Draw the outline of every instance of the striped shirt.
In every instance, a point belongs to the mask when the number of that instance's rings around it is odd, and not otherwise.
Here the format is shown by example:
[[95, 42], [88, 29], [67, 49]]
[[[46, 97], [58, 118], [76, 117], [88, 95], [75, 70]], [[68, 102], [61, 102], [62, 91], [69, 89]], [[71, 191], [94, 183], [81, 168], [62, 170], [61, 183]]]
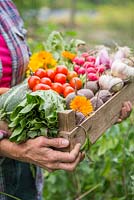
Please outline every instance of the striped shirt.
[[[11, 0], [0, 0], [0, 34], [4, 39], [10, 51], [11, 55], [12, 64], [12, 68], [11, 87], [19, 83], [24, 79], [25, 73], [26, 68], [29, 61], [29, 55], [30, 55], [25, 39], [26, 30], [23, 27], [23, 22], [19, 15], [19, 14], [15, 6]], [[26, 163], [22, 163], [22, 162], [7, 158], [0, 158], [0, 191], [17, 197], [23, 200], [41, 200], [42, 193], [43, 181], [41, 170], [39, 167], [36, 167], [36, 178], [33, 177], [31, 170], [30, 164]], [[7, 200], [12, 199], [0, 193], [0, 200]], [[0, 78], [3, 74], [3, 67], [0, 59]]]
[[7, 46], [6, 42], [1, 34], [0, 35], [0, 57], [1, 63], [2, 73], [0, 79], [0, 87], [5, 87], [9, 88], [11, 86], [12, 74], [12, 65], [11, 54]]
[[[12, 79], [11, 86], [15, 85], [22, 81], [24, 78], [26, 68], [29, 61], [29, 53], [28, 48], [26, 44], [25, 37], [26, 31], [23, 27], [23, 22], [19, 15], [19, 14], [14, 5], [10, 0], [0, 0], [0, 33], [4, 38], [6, 42], [11, 53], [12, 61]], [[2, 77], [2, 64], [0, 64], [0, 73]]]

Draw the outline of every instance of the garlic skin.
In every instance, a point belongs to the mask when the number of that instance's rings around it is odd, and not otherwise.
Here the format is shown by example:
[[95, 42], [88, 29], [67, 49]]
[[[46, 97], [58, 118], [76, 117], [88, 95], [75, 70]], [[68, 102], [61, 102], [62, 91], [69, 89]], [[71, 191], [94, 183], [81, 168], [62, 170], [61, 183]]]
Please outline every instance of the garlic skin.
[[122, 47], [118, 47], [118, 51], [115, 53], [114, 60], [118, 59], [123, 60], [121, 59], [126, 58], [130, 56], [131, 52], [130, 48], [126, 46]]
[[109, 88], [109, 84], [113, 77], [109, 75], [103, 75], [99, 77], [99, 85], [102, 90], [108, 90]]
[[123, 80], [117, 77], [116, 77], [112, 79], [109, 84], [109, 91], [113, 92], [117, 92], [123, 88], [124, 84]]
[[98, 54], [96, 59], [95, 66], [98, 66], [102, 64], [107, 68], [105, 69], [109, 69], [110, 67], [110, 57], [108, 52], [108, 48], [107, 48], [103, 46], [104, 47], [100, 47], [98, 51]]
[[110, 75], [102, 75], [99, 79], [99, 85], [102, 90], [109, 90], [111, 92], [116, 92], [120, 90], [121, 90], [124, 85], [124, 83], [122, 79], [117, 77], [114, 77]]
[[121, 78], [123, 80], [129, 80], [134, 79], [134, 68], [129, 66], [130, 65], [128, 65], [124, 63], [120, 60], [115, 60], [112, 64], [111, 69], [111, 73], [113, 76]]

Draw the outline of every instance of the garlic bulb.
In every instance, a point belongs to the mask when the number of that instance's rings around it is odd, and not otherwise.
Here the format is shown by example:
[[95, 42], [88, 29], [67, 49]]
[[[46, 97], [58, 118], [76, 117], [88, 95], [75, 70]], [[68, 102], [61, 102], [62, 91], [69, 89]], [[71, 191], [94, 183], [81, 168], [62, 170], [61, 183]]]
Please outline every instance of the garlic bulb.
[[111, 70], [111, 74], [114, 76], [121, 78], [123, 80], [127, 80], [134, 79], [134, 68], [129, 66], [130, 65], [128, 65], [124, 63], [120, 60], [116, 60], [112, 63]]

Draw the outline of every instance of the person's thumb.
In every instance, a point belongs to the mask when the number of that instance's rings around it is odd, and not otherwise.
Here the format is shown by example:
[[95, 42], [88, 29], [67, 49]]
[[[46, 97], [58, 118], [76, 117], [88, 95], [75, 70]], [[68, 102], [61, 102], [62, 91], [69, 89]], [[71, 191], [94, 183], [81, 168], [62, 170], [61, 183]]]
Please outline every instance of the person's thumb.
[[61, 138], [54, 138], [50, 139], [48, 138], [44, 138], [44, 145], [43, 146], [51, 147], [60, 148], [64, 148], [68, 146], [69, 145], [69, 141], [67, 139]]
[[8, 88], [3, 87], [1, 88], [0, 89], [0, 95], [4, 94], [5, 93], [10, 89]]

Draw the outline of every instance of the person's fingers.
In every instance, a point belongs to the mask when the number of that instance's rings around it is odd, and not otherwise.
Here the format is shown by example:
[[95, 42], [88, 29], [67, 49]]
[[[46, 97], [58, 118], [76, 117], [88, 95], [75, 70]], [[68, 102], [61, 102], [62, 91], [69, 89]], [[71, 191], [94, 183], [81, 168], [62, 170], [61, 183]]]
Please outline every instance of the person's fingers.
[[69, 163], [59, 162], [55, 163], [50, 166], [51, 169], [60, 169], [68, 171], [73, 171], [76, 167], [80, 161], [81, 157], [81, 151], [78, 155], [78, 156], [74, 162]]
[[84, 160], [85, 156], [85, 152], [81, 152], [81, 156], [80, 161], [81, 162]]
[[121, 116], [120, 117], [121, 119], [125, 119], [130, 116], [132, 110], [132, 106], [131, 102], [127, 101], [129, 102], [126, 102], [125, 101], [124, 106], [121, 111]]
[[41, 146], [48, 147], [63, 148], [67, 147], [69, 145], [69, 141], [67, 139], [61, 138], [52, 138], [50, 139], [45, 137], [43, 138], [42, 136]]
[[131, 102], [127, 101], [128, 102], [124, 102], [123, 107], [127, 110], [125, 111], [129, 111], [127, 112], [131, 111], [132, 107], [131, 109]]
[[129, 108], [132, 109], [132, 104], [129, 100], [128, 102]]
[[1, 95], [5, 93], [10, 89], [8, 88], [2, 87], [4, 88], [0, 88], [0, 95]]
[[121, 119], [123, 119], [127, 117], [128, 113], [128, 110], [125, 106], [123, 109], [122, 107]]
[[58, 162], [56, 161], [68, 163], [69, 162], [74, 162], [76, 159], [78, 155], [80, 150], [80, 146], [82, 146], [80, 144], [76, 144], [74, 148], [71, 152], [63, 152], [54, 150], [52, 160], [54, 162]]
[[120, 117], [117, 121], [117, 123], [121, 123], [122, 121], [122, 119]]

